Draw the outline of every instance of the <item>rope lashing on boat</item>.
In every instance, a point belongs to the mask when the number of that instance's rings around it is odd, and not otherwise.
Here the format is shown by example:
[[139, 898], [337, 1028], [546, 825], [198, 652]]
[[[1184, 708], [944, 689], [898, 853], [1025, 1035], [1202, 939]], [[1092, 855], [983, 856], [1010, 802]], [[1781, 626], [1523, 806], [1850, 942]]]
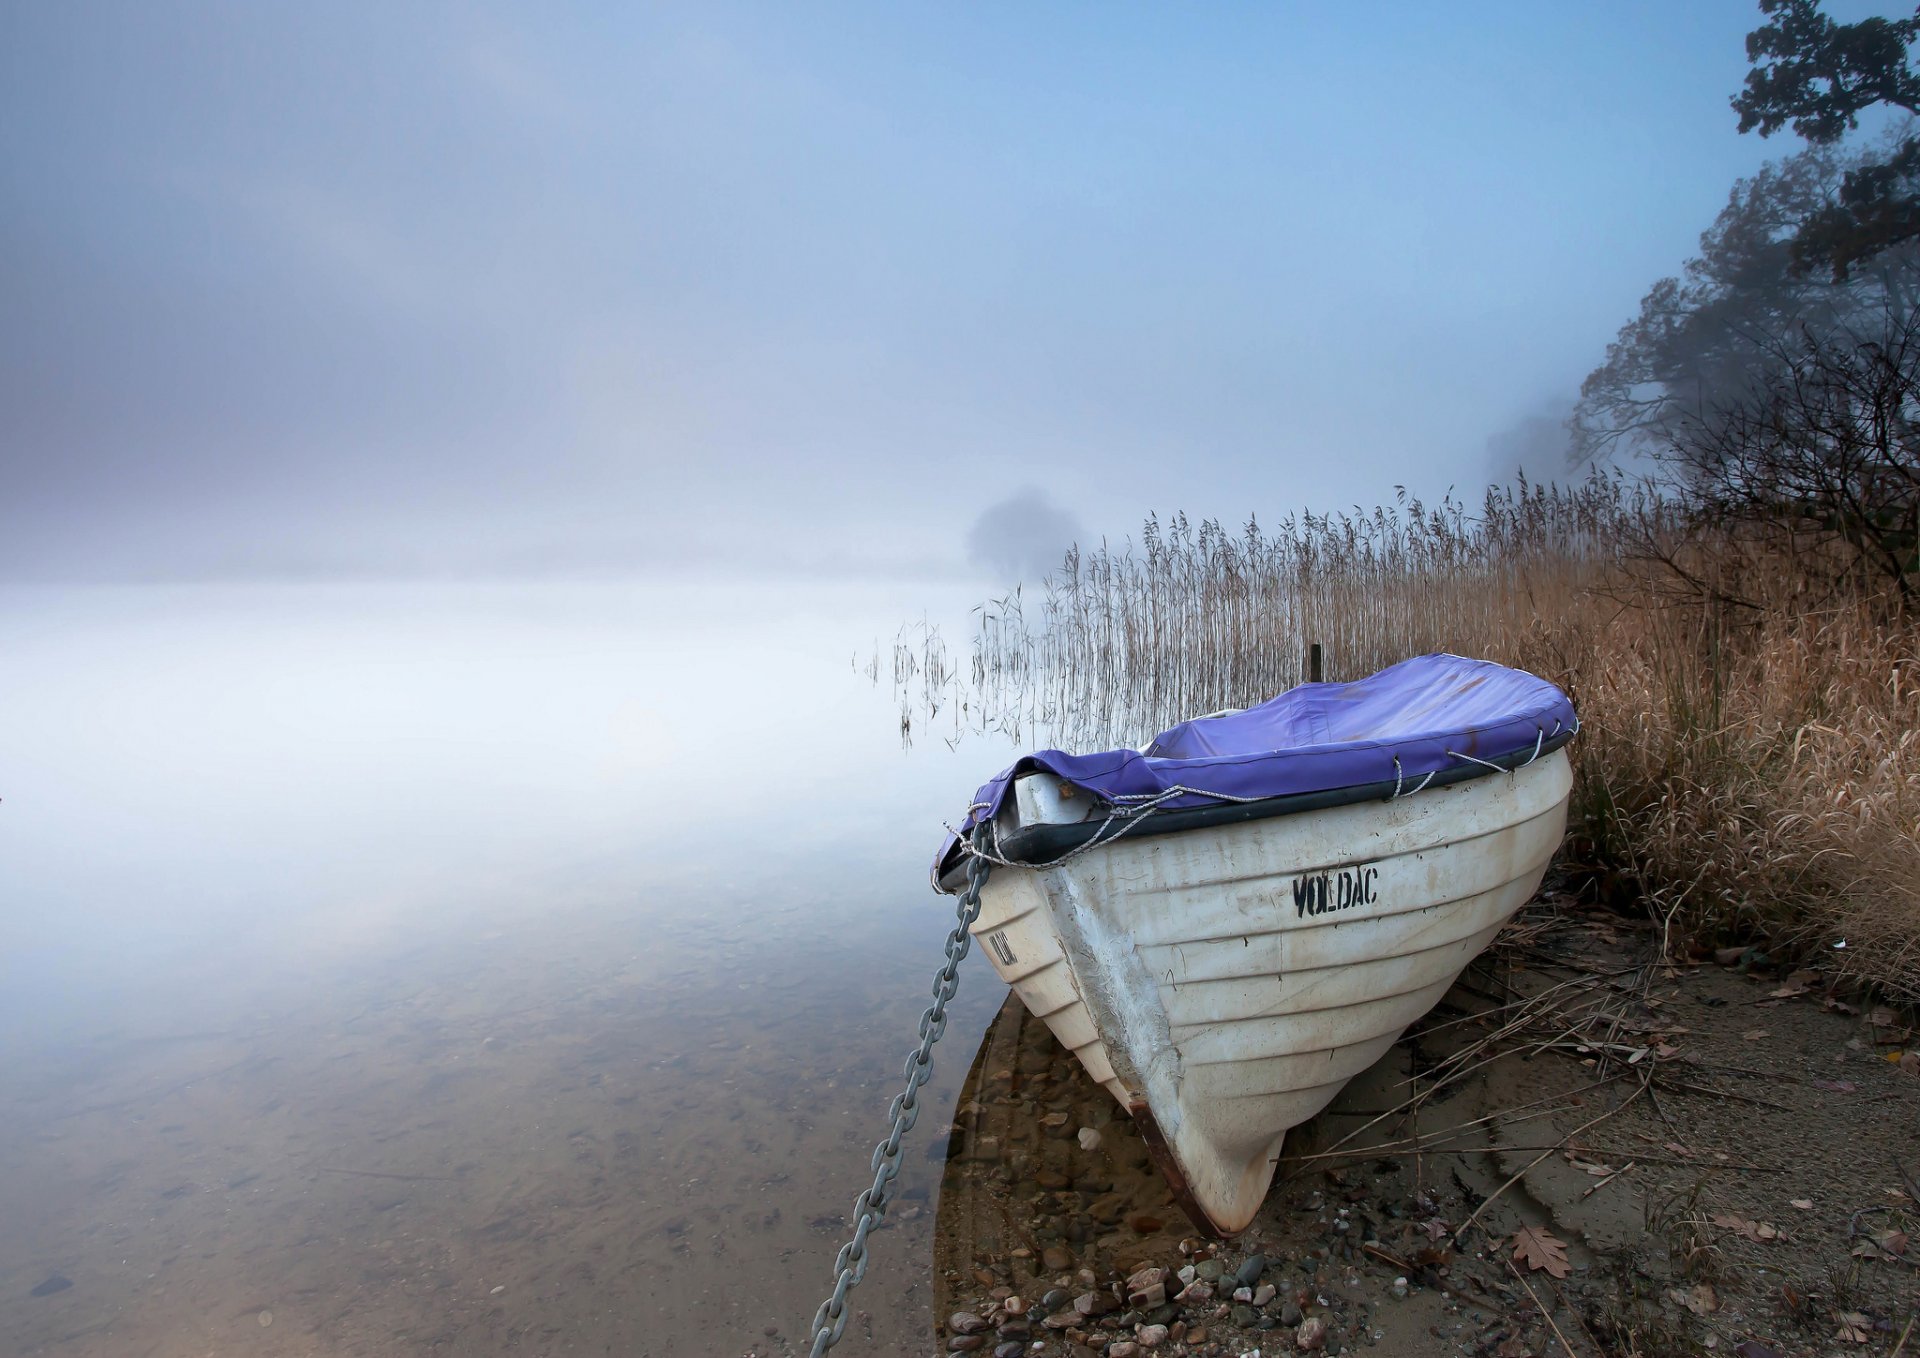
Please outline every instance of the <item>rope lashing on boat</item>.
[[[959, 895], [955, 924], [945, 942], [945, 962], [936, 974], [932, 986], [933, 1001], [918, 1020], [919, 1045], [909, 1054], [904, 1067], [905, 1089], [893, 1098], [888, 1110], [889, 1132], [875, 1147], [871, 1162], [874, 1173], [872, 1183], [860, 1193], [854, 1205], [855, 1223], [852, 1238], [839, 1249], [834, 1262], [835, 1280], [832, 1292], [819, 1306], [812, 1321], [810, 1358], [819, 1358], [841, 1339], [848, 1319], [847, 1296], [864, 1278], [868, 1264], [867, 1238], [889, 1206], [900, 1164], [903, 1138], [914, 1126], [920, 1111], [918, 1093], [931, 1075], [931, 1051], [947, 1026], [947, 1006], [958, 990], [959, 966], [971, 947], [970, 928], [980, 913], [980, 894], [990, 872], [990, 859], [977, 853], [969, 862], [967, 884]], [[985, 829], [976, 829], [975, 834], [984, 841]]]
[[[1496, 772], [1515, 772], [1535, 762], [1540, 756], [1547, 738], [1558, 735], [1563, 723], [1557, 718], [1551, 732], [1536, 726], [1536, 747], [1527, 759], [1511, 766], [1499, 764], [1473, 755], [1449, 750], [1442, 751], [1447, 756], [1480, 765]], [[1404, 774], [1399, 756], [1393, 756], [1393, 763], [1396, 773], [1395, 788], [1388, 800], [1414, 795], [1423, 790], [1432, 780], [1439, 770], [1429, 771], [1416, 786], [1403, 790]], [[1578, 734], [1578, 720], [1576, 716], [1573, 734]]]
[[1395, 788], [1387, 800], [1394, 800], [1419, 793], [1431, 782], [1438, 770], [1429, 771], [1414, 788], [1403, 791], [1404, 776], [1401, 762], [1398, 756], [1393, 756], [1393, 763], [1396, 771]]
[[[1264, 798], [1241, 796], [1176, 784], [1155, 793], [1117, 794], [1111, 797], [1112, 808], [1090, 839], [1053, 859], [1042, 862], [1025, 862], [1008, 859], [988, 845], [993, 821], [978, 822], [976, 832], [985, 827], [990, 833], [978, 836], [978, 844], [963, 837], [950, 825], [944, 826], [959, 839], [962, 852], [970, 857], [979, 857], [999, 866], [1014, 868], [1044, 868], [1059, 865], [1089, 851], [1110, 844], [1144, 822], [1167, 801], [1182, 795], [1199, 796], [1232, 803], [1254, 803]], [[973, 803], [968, 808], [969, 815], [990, 809], [989, 803]]]
[[[1155, 793], [1116, 794], [1107, 799], [1113, 804], [1108, 814], [1088, 840], [1047, 861], [1010, 860], [991, 846], [993, 821], [979, 820], [970, 834], [963, 834], [948, 823], [945, 828], [956, 837], [963, 855], [1008, 868], [1042, 869], [1060, 865], [1091, 850], [1109, 845], [1144, 822], [1168, 801], [1185, 794], [1226, 803], [1249, 804], [1268, 799], [1230, 794], [1177, 783]], [[1450, 749], [1442, 751], [1448, 757], [1484, 766], [1494, 772], [1514, 772], [1539, 760], [1546, 739], [1559, 736], [1564, 724], [1557, 718], [1551, 731], [1536, 725], [1536, 746], [1526, 759], [1510, 767]], [[1431, 770], [1412, 788], [1405, 787], [1404, 769], [1397, 754], [1392, 760], [1396, 775], [1394, 788], [1387, 801], [1413, 795], [1425, 789], [1440, 770]], [[976, 802], [967, 807], [968, 816], [991, 810], [991, 803]], [[1578, 734], [1580, 724], [1576, 715], [1570, 734]]]

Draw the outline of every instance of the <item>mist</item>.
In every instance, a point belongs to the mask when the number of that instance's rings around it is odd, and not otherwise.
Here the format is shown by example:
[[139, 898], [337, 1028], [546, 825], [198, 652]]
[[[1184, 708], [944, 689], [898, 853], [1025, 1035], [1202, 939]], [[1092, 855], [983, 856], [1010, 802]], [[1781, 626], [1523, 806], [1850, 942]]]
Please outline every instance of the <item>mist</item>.
[[967, 530], [1009, 485], [1048, 484], [1089, 533], [1128, 533], [1150, 508], [1241, 517], [1380, 500], [1398, 483], [1429, 493], [1484, 477], [1488, 437], [1577, 383], [1648, 279], [1686, 250], [1731, 178], [1761, 154], [1723, 126], [1751, 6], [1734, 3], [1578, 15], [1498, 8], [1459, 14], [1130, 14], [989, 7], [933, 14], [864, 6], [804, 18], [741, 7], [567, 7], [536, 27], [503, 12], [337, 7], [317, 16], [179, 5], [16, 7], [4, 21], [0, 114], [0, 578], [70, 580], [656, 575], [965, 578], [982, 570]]

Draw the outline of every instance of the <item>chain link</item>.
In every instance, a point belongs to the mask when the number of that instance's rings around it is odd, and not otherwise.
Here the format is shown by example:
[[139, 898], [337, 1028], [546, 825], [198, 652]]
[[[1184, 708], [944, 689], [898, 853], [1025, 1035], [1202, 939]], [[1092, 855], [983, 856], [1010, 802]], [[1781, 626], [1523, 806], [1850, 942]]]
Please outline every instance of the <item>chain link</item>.
[[958, 968], [971, 947], [970, 928], [980, 912], [980, 893], [990, 870], [989, 860], [975, 853], [969, 855], [967, 884], [958, 897], [956, 924], [945, 942], [945, 962], [933, 980], [933, 1003], [923, 1012], [918, 1025], [919, 1042], [904, 1066], [905, 1089], [891, 1101], [888, 1112], [891, 1125], [887, 1136], [876, 1145], [871, 1162], [875, 1178], [855, 1201], [855, 1228], [851, 1239], [840, 1248], [834, 1263], [836, 1278], [832, 1292], [817, 1310], [812, 1323], [811, 1358], [819, 1358], [841, 1339], [848, 1318], [847, 1295], [864, 1278], [868, 1263], [867, 1238], [888, 1207], [899, 1168], [903, 1137], [913, 1128], [920, 1111], [918, 1092], [931, 1075], [931, 1049], [945, 1032], [948, 1006], [958, 989]]

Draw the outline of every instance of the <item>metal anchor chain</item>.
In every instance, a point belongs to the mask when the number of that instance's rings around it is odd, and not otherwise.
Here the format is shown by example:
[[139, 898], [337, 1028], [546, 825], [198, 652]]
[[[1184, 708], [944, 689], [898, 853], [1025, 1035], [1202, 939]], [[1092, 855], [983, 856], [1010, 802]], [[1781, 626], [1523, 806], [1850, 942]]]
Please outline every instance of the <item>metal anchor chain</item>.
[[903, 1136], [913, 1128], [919, 1114], [918, 1092], [931, 1075], [931, 1049], [945, 1032], [948, 1004], [958, 990], [958, 967], [972, 946], [969, 928], [979, 915], [981, 890], [990, 870], [989, 861], [968, 846], [968, 881], [958, 899], [956, 924], [945, 941], [945, 962], [933, 980], [933, 1002], [923, 1013], [918, 1024], [919, 1044], [904, 1063], [905, 1089], [892, 1100], [888, 1113], [891, 1125], [888, 1135], [876, 1145], [871, 1161], [875, 1177], [855, 1202], [856, 1225], [851, 1239], [840, 1248], [834, 1263], [836, 1278], [832, 1292], [816, 1311], [811, 1328], [811, 1358], [819, 1358], [841, 1339], [848, 1317], [847, 1294], [864, 1279], [868, 1264], [867, 1238], [889, 1205], [900, 1162]]

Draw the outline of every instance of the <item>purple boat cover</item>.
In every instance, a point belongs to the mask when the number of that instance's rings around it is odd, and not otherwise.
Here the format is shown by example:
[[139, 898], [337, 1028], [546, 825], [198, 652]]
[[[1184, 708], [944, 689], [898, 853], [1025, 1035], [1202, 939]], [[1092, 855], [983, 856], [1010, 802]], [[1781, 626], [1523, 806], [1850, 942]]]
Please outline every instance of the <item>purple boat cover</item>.
[[[1460, 756], [1488, 760], [1528, 752], [1577, 724], [1571, 702], [1555, 685], [1528, 673], [1447, 653], [1412, 658], [1356, 682], [1303, 684], [1255, 707], [1231, 715], [1190, 720], [1159, 734], [1147, 749], [1076, 755], [1049, 749], [1024, 756], [977, 791], [961, 831], [997, 813], [1017, 776], [1041, 769], [1089, 791], [1104, 804], [1136, 804], [1178, 787], [1189, 788], [1157, 804], [1172, 809], [1402, 781], [1412, 788], [1429, 774], [1472, 762]], [[955, 841], [949, 834], [935, 863], [945, 859]]]

